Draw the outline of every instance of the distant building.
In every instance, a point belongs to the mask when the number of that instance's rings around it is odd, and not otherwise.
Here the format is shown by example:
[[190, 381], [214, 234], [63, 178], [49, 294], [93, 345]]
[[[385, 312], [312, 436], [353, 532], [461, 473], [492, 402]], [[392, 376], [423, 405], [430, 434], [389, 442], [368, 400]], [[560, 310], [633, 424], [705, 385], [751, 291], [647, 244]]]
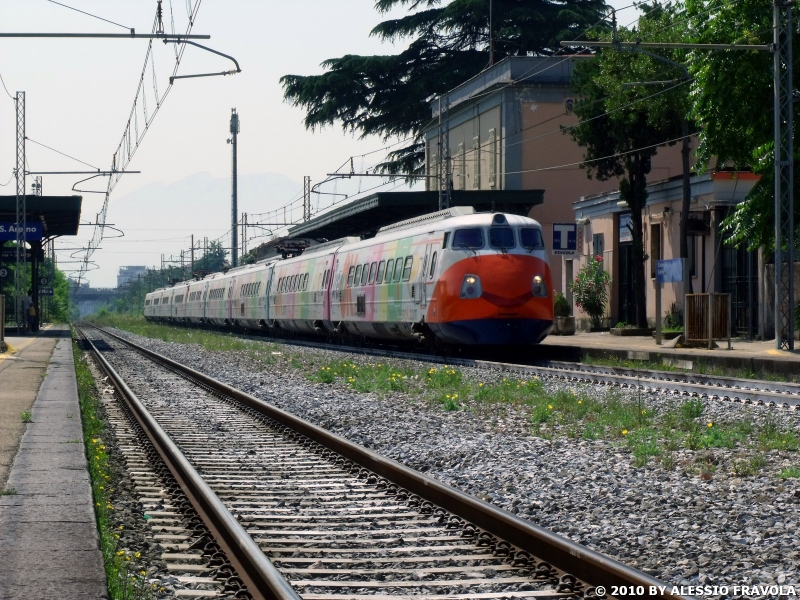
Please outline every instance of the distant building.
[[117, 280], [117, 287], [120, 288], [127, 286], [132, 281], [137, 279], [140, 275], [144, 275], [148, 268], [144, 266], [124, 266], [119, 269]]

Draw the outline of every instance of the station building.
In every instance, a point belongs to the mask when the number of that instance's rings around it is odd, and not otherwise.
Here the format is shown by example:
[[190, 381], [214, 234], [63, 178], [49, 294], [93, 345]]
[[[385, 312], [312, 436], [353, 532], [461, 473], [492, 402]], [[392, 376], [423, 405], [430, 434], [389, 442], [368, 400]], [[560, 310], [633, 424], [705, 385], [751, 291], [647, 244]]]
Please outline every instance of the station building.
[[[453, 177], [452, 184], [455, 191], [482, 191], [484, 196], [494, 191], [527, 190], [543, 190], [543, 201], [532, 207], [528, 215], [542, 224], [547, 248], [553, 250], [553, 223], [575, 223], [576, 217], [574, 203], [581, 198], [612, 192], [620, 185], [617, 179], [602, 181], [588, 178], [586, 170], [581, 168], [585, 150], [563, 130], [576, 124], [579, 120], [572, 110], [576, 99], [569, 87], [572, 73], [578, 61], [593, 60], [591, 56], [566, 57], [508, 57], [442, 96], [442, 120], [447, 128]], [[680, 146], [663, 147], [653, 158], [650, 181], [667, 180], [682, 175]], [[439, 100], [431, 102], [432, 120], [424, 131], [426, 149], [426, 175], [437, 176], [439, 171]], [[576, 271], [577, 264], [552, 258], [552, 272], [557, 291], [567, 292], [566, 283]], [[436, 177], [428, 177], [427, 190], [439, 190]]]
[[[731, 293], [731, 316], [733, 332], [750, 337], [768, 334], [771, 321], [771, 292], [767, 277], [758, 276], [768, 270], [758, 252], [751, 252], [726, 245], [724, 232], [720, 228], [721, 221], [729, 215], [733, 207], [744, 199], [759, 179], [750, 172], [716, 170], [691, 177], [691, 201], [688, 226], [690, 286], [683, 283], [670, 283], [662, 285], [662, 309], [667, 312], [673, 302], [683, 309], [684, 293]], [[608, 325], [612, 326], [619, 322], [635, 323], [632, 277], [632, 238], [627, 225], [630, 220], [630, 208], [620, 200], [619, 191], [583, 196], [572, 205], [579, 229], [577, 257], [569, 259], [563, 258], [564, 273], [576, 273], [592, 256], [601, 255], [612, 282], [606, 316]], [[648, 196], [642, 217], [644, 249], [648, 257], [645, 265], [648, 324], [655, 327], [656, 260], [680, 257], [680, 226], [682, 202], [682, 174], [647, 185]], [[574, 316], [584, 317], [577, 309]]]

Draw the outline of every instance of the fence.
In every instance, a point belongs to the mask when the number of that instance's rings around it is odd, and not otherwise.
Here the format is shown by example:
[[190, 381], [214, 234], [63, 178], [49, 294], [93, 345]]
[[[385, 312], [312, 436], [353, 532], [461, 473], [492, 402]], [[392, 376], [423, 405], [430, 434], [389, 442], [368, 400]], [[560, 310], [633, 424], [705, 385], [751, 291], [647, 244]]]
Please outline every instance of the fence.
[[709, 294], [692, 294], [686, 295], [685, 314], [685, 339], [687, 343], [707, 342], [708, 349], [713, 348], [713, 340], [728, 340], [728, 349], [731, 349], [731, 301], [730, 294], [711, 293]]

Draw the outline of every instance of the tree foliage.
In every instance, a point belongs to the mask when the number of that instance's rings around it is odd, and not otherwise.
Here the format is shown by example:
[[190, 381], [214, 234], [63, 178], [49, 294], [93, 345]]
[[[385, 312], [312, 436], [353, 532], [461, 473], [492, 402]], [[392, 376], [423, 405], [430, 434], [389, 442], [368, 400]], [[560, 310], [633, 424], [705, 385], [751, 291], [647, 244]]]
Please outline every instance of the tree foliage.
[[[729, 241], [737, 246], [743, 244], [752, 249], [760, 246], [774, 248], [774, 157], [772, 52], [738, 50], [721, 52], [695, 51], [689, 57], [689, 68], [695, 79], [692, 88], [693, 107], [692, 115], [701, 128], [698, 156], [702, 164], [708, 165], [716, 156], [719, 164], [726, 163], [740, 169], [750, 169], [763, 176], [744, 201], [736, 207], [732, 216], [723, 222], [723, 227], [730, 235]], [[756, 0], [739, 0], [735, 2], [722, 2], [718, 0], [687, 0], [686, 6], [693, 34], [699, 43], [769, 44], [773, 41], [772, 24], [773, 5]], [[800, 36], [795, 30], [793, 45], [797, 49]], [[799, 116], [800, 104], [795, 103], [795, 123]], [[797, 187], [795, 188], [795, 206], [799, 207]], [[794, 161], [797, 169], [798, 155], [796, 147]]]
[[[574, 111], [581, 120], [579, 125], [567, 130], [573, 139], [586, 149], [584, 167], [588, 176], [603, 180], [620, 177], [620, 198], [630, 206], [633, 243], [633, 281], [636, 323], [640, 327], [647, 327], [645, 292], [645, 252], [643, 242], [642, 212], [647, 198], [646, 186], [652, 158], [664, 144], [673, 145], [682, 134], [682, 124], [689, 110], [688, 87], [682, 81], [684, 75], [681, 69], [643, 54], [613, 49], [599, 50], [594, 58], [581, 61], [576, 67], [572, 86], [581, 99]], [[637, 28], [619, 30], [619, 41], [633, 41], [640, 37], [649, 41], [674, 41], [682, 35], [675, 9], [654, 5], [641, 5], [644, 12]], [[629, 84], [636, 82], [666, 81], [674, 80], [662, 88]], [[683, 59], [673, 51], [659, 54], [679, 64]]]
[[[424, 146], [420, 133], [431, 117], [429, 103], [439, 94], [444, 93], [476, 75], [489, 64], [489, 0], [377, 0], [375, 7], [381, 15], [398, 6], [407, 6], [408, 14], [402, 18], [383, 21], [370, 34], [388, 42], [409, 41], [408, 47], [396, 55], [364, 56], [350, 55], [326, 60], [321, 64], [326, 73], [311, 76], [287, 75], [281, 78], [286, 101], [306, 110], [305, 125], [309, 130], [338, 123], [347, 131], [357, 132], [360, 136], [377, 135], [385, 139], [395, 136], [412, 140], [408, 144], [392, 152], [382, 167], [387, 172], [420, 172], [424, 157]], [[604, 0], [493, 0], [494, 60], [513, 55], [549, 55], [559, 50], [558, 41], [573, 38], [598, 22]]]

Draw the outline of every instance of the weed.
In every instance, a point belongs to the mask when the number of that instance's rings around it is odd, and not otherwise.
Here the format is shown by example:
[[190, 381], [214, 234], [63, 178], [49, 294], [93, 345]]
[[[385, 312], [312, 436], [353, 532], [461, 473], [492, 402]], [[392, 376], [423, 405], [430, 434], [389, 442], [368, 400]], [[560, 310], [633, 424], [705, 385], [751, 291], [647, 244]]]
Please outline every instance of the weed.
[[733, 474], [738, 477], [754, 476], [767, 462], [763, 454], [759, 454], [746, 459], [735, 460], [732, 465]]
[[17, 494], [17, 490], [14, 488], [6, 488], [1, 490], [0, 491], [0, 496], [12, 496]]
[[661, 464], [663, 468], [667, 471], [673, 471], [676, 466], [676, 461], [673, 453], [671, 452], [661, 453], [660, 460]]
[[71, 413], [67, 413], [67, 417], [68, 419], [72, 419], [73, 418], [73, 414]]
[[22, 412], [20, 416], [23, 423], [31, 423], [32, 421], [32, 416], [31, 411], [26, 410]]
[[693, 399], [685, 402], [679, 407], [680, 416], [685, 420], [689, 420], [700, 417], [702, 415], [704, 407], [702, 400], [698, 399]]
[[95, 510], [107, 578], [108, 595], [111, 600], [154, 600], [158, 595], [159, 589], [146, 581], [144, 571], [134, 568], [136, 555], [130, 555], [126, 550], [118, 550], [119, 530], [114, 525], [114, 507], [112, 503], [111, 472], [107, 450], [102, 438], [108, 433], [101, 418], [102, 406], [95, 394], [95, 382], [84, 356], [76, 343], [73, 349], [80, 408]]
[[800, 468], [793, 466], [784, 468], [779, 473], [778, 477], [782, 479], [795, 478], [800, 478]]
[[770, 419], [756, 432], [756, 439], [760, 448], [765, 451], [772, 450], [781, 450], [796, 451], [800, 446], [800, 439], [795, 431], [782, 429], [776, 421]]
[[343, 361], [332, 361], [328, 365], [323, 366], [309, 377], [313, 381], [326, 384], [332, 384], [338, 379], [350, 387], [355, 391], [360, 393], [377, 392], [405, 391], [410, 378], [414, 377], [414, 372], [406, 368], [393, 367], [382, 363], [366, 365], [360, 365]]
[[651, 427], [645, 427], [629, 433], [626, 438], [626, 442], [634, 457], [634, 462], [635, 466], [640, 467], [646, 465], [651, 457], [659, 456], [661, 453], [658, 443], [658, 434], [657, 430]]

